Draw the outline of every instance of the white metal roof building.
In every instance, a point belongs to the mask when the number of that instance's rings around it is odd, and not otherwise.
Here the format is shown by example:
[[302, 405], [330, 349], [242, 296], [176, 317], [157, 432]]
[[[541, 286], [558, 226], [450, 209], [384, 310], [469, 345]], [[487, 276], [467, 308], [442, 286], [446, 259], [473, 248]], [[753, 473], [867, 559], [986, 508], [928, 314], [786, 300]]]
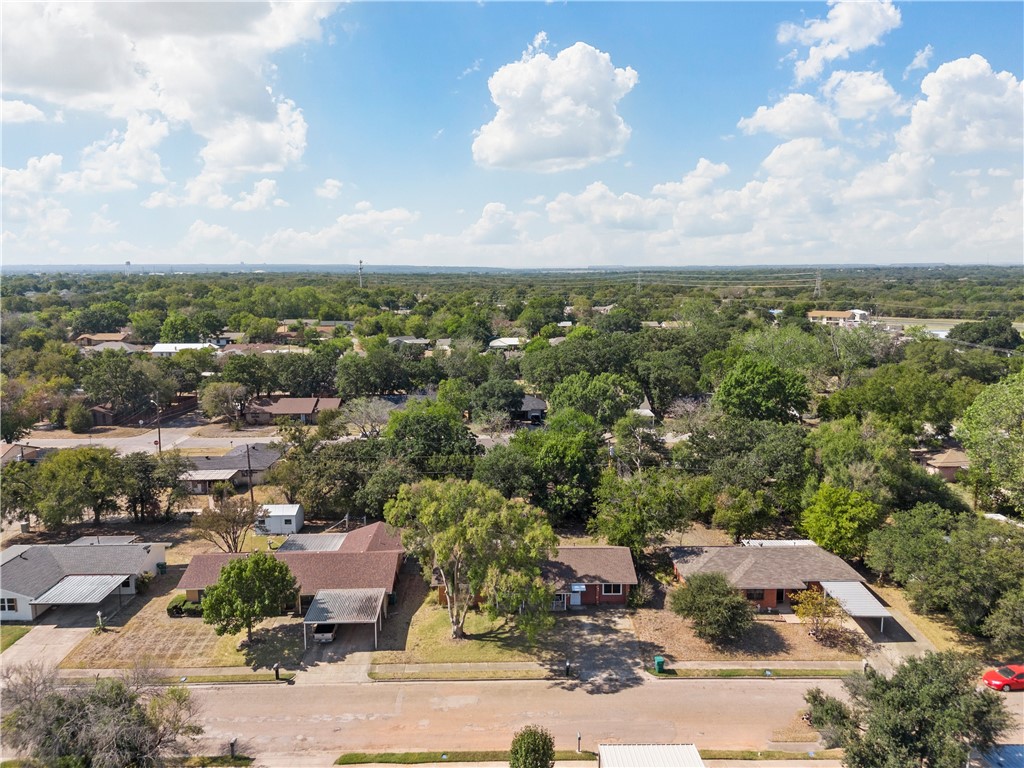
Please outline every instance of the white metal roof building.
[[884, 634], [884, 619], [892, 615], [867, 588], [861, 582], [839, 581], [822, 581], [821, 586], [825, 592], [839, 602], [844, 611], [852, 617], [859, 618], [880, 618], [880, 629]]
[[696, 747], [690, 744], [600, 744], [598, 748], [598, 768], [705, 768], [705, 765]]
[[378, 632], [382, 617], [386, 617], [386, 590], [382, 588], [353, 588], [351, 589], [327, 589], [318, 591], [303, 620], [304, 648], [306, 647], [306, 626], [313, 624], [374, 624], [374, 645], [376, 649]]

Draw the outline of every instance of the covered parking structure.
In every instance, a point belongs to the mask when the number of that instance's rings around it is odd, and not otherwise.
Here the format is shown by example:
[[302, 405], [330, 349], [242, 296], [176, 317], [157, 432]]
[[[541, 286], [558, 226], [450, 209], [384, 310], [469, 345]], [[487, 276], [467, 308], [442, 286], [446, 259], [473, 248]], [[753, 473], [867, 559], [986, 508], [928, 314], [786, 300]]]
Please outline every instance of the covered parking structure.
[[352, 588], [350, 589], [324, 589], [317, 591], [303, 621], [303, 635], [304, 651], [307, 647], [307, 625], [326, 624], [374, 624], [374, 648], [377, 648], [378, 632], [387, 613], [386, 603], [387, 591], [382, 588]]
[[825, 593], [837, 600], [845, 612], [853, 618], [880, 618], [880, 631], [884, 636], [884, 621], [886, 617], [891, 617], [891, 613], [878, 600], [862, 583], [850, 581], [821, 581], [821, 586]]

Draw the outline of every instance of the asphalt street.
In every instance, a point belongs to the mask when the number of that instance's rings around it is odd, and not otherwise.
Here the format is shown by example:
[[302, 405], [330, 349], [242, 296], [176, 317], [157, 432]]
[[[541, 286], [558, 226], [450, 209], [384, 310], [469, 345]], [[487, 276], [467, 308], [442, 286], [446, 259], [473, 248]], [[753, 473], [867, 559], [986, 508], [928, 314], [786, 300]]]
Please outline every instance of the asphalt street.
[[542, 724], [552, 732], [558, 749], [575, 749], [577, 732], [581, 735], [583, 748], [593, 750], [599, 742], [684, 742], [707, 748], [766, 748], [778, 729], [790, 726], [804, 704], [803, 693], [814, 685], [838, 695], [842, 684], [835, 680], [654, 680], [611, 693], [593, 693], [584, 688], [555, 681], [422, 682], [273, 686], [194, 686], [191, 691], [203, 708], [202, 721], [206, 731], [200, 753], [220, 754], [235, 737], [241, 754], [295, 756], [352, 751], [410, 751], [507, 749], [513, 733], [526, 724]]

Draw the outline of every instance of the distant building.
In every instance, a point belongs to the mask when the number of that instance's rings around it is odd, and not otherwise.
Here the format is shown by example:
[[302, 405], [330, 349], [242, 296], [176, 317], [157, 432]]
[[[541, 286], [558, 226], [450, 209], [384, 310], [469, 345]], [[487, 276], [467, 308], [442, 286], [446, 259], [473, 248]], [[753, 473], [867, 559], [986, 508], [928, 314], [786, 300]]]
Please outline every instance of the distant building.
[[207, 342], [205, 343], [158, 343], [149, 349], [149, 354], [155, 357], [168, 357], [172, 356], [178, 352], [189, 349], [204, 350], [202, 349], [217, 350], [217, 345]]
[[856, 327], [865, 324], [869, 321], [870, 313], [863, 310], [853, 309], [840, 311], [828, 310], [813, 310], [808, 312], [806, 316], [810, 322], [827, 326], [842, 327]]

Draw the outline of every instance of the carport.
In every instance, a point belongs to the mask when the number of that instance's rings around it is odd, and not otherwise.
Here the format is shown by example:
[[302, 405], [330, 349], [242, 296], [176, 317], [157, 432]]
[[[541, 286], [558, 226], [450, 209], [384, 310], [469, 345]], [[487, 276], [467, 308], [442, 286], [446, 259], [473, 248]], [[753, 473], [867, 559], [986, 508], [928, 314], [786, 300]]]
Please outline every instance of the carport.
[[382, 619], [386, 617], [386, 590], [382, 588], [353, 588], [351, 589], [326, 589], [317, 591], [303, 621], [303, 633], [304, 651], [307, 647], [307, 626], [318, 624], [374, 624], [374, 647], [377, 648], [378, 631], [382, 624]]
[[117, 590], [119, 608], [121, 604], [120, 586], [131, 576], [122, 574], [115, 575], [75, 575], [67, 576], [41, 595], [30, 602], [31, 605], [45, 605], [49, 607], [65, 605], [81, 605], [98, 604]]
[[862, 583], [850, 581], [831, 581], [820, 583], [825, 593], [837, 600], [845, 612], [853, 618], [880, 618], [880, 630], [884, 635], [884, 619], [892, 615]]

